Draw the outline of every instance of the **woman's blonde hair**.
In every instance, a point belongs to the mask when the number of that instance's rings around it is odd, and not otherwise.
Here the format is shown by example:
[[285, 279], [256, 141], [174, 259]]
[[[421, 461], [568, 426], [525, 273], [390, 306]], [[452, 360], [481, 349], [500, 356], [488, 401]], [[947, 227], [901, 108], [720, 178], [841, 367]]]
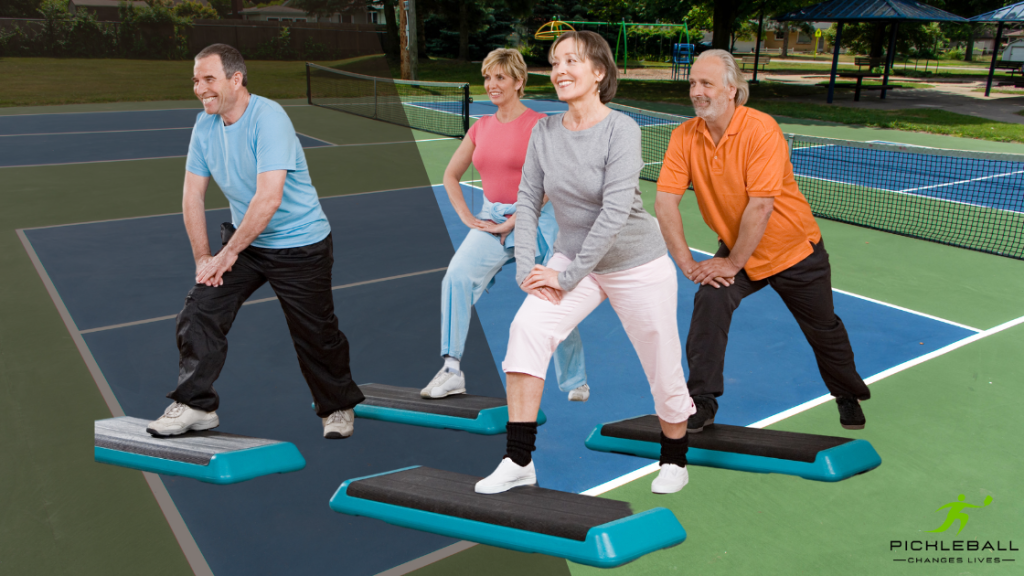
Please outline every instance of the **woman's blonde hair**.
[[499, 67], [507, 74], [517, 81], [521, 81], [522, 83], [517, 92], [519, 98], [523, 98], [525, 94], [525, 88], [528, 74], [526, 64], [520, 52], [514, 49], [501, 48], [491, 51], [483, 61], [481, 71], [483, 75], [493, 68]]
[[706, 59], [716, 58], [720, 60], [724, 67], [724, 84], [734, 86], [736, 89], [734, 100], [736, 106], [742, 106], [747, 102], [750, 89], [747, 81], [736, 64], [736, 60], [729, 52], [719, 49], [714, 49], [703, 52], [694, 60], [694, 64]]

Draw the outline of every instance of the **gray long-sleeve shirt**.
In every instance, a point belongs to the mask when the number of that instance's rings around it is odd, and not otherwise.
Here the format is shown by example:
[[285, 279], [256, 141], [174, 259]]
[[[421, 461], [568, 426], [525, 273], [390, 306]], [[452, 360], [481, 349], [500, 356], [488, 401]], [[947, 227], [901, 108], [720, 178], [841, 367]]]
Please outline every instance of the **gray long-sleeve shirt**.
[[667, 249], [656, 220], [644, 210], [639, 188], [639, 175], [644, 165], [641, 153], [641, 130], [634, 120], [619, 112], [613, 111], [596, 125], [585, 130], [571, 131], [563, 126], [561, 114], [539, 120], [533, 129], [518, 193], [516, 235], [517, 282], [521, 285], [532, 268], [536, 252], [536, 226], [545, 193], [553, 204], [559, 229], [553, 250], [573, 260], [572, 264], [557, 277], [562, 290], [571, 290], [590, 273], [609, 273], [628, 269], [648, 263], [666, 254]]

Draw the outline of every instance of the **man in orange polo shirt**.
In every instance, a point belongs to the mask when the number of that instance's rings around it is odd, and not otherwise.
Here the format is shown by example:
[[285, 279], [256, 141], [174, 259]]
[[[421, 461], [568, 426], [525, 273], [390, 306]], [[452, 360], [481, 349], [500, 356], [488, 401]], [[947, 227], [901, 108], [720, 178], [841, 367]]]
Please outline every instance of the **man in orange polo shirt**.
[[[732, 56], [721, 49], [704, 52], [693, 64], [690, 75], [690, 95], [698, 117], [682, 124], [673, 132], [657, 184], [656, 213], [670, 253], [688, 279], [701, 285], [696, 295], [686, 351], [690, 370], [688, 385], [698, 412], [689, 418], [688, 431], [694, 433], [713, 423], [718, 404], [716, 398], [724, 393], [723, 369], [731, 317], [743, 298], [769, 285], [782, 297], [813, 349], [824, 382], [836, 400], [843, 428], [862, 429], [866, 421], [858, 401], [870, 398], [870, 392], [856, 370], [853, 353], [844, 324], [834, 312], [828, 255], [809, 205], [796, 184], [785, 138], [777, 123], [768, 115], [743, 106], [750, 91]], [[692, 182], [703, 219], [719, 235], [719, 250], [712, 259], [695, 263], [686, 242], [679, 210], [680, 199]]]

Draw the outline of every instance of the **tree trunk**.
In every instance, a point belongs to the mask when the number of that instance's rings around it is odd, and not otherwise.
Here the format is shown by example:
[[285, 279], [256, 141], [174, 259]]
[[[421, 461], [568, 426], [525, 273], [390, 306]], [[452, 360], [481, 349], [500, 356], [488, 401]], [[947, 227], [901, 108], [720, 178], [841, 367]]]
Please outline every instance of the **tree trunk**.
[[790, 27], [787, 22], [786, 24], [783, 24], [783, 43], [780, 56], [784, 58], [788, 56], [788, 51], [790, 35]]
[[973, 61], [973, 55], [975, 40], [977, 33], [977, 25], [972, 24], [970, 27], [970, 31], [964, 59], [968, 62]]
[[736, 11], [740, 0], [717, 0], [714, 5], [713, 22], [713, 30], [712, 47], [717, 49], [730, 50], [730, 46], [733, 30], [732, 31]]
[[872, 58], [882, 58], [886, 42], [886, 25], [883, 23], [877, 23], [873, 25], [871, 45], [869, 56]]
[[386, 29], [388, 40], [384, 49], [387, 55], [393, 58], [399, 58], [400, 54], [400, 36], [396, 20], [395, 5], [395, 0], [383, 0]]
[[424, 22], [426, 9], [420, 10], [421, 6], [417, 3], [416, 17], [417, 21], [417, 32], [418, 54], [418, 60], [428, 60], [429, 58], [427, 53], [426, 44]]
[[470, 36], [469, 25], [468, 2], [462, 0], [459, 4], [459, 31], [460, 35], [458, 60], [469, 62], [469, 34]]

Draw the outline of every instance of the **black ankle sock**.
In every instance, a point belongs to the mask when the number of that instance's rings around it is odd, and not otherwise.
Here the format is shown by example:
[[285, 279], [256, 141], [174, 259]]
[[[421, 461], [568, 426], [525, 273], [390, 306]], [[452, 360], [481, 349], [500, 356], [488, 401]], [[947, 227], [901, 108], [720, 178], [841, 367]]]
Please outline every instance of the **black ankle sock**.
[[532, 460], [532, 453], [536, 448], [535, 444], [537, 431], [537, 422], [508, 422], [506, 426], [507, 434], [507, 449], [506, 456], [519, 466], [527, 466]]
[[684, 436], [679, 439], [670, 439], [662, 433], [660, 437], [661, 454], [659, 464], [674, 464], [684, 468], [687, 463], [686, 455], [688, 450], [689, 442], [689, 436]]

